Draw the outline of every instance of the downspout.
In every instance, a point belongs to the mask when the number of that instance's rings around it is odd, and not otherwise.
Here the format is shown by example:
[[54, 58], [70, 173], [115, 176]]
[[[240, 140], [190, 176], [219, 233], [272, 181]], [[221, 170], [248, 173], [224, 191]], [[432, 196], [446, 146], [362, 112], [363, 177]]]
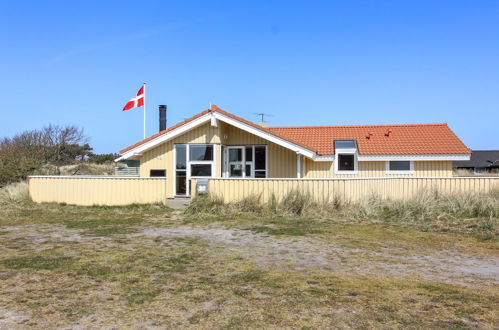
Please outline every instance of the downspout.
[[300, 178], [302, 177], [301, 172], [301, 155], [298, 151], [296, 154], [297, 154], [297, 167], [296, 165], [297, 171], [297, 176], [295, 177]]

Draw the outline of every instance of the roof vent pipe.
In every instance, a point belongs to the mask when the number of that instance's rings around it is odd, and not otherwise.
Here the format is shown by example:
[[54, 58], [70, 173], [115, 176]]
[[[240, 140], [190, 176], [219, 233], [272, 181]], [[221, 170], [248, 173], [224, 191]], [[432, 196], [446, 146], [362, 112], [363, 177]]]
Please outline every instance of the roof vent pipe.
[[167, 126], [167, 106], [165, 105], [159, 105], [159, 130], [160, 132], [166, 130]]

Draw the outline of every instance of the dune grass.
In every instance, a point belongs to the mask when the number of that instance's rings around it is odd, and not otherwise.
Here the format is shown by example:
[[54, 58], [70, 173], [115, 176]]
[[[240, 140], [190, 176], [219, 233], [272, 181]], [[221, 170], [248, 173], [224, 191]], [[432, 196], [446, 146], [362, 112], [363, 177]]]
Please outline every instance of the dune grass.
[[327, 202], [316, 202], [308, 194], [297, 191], [292, 191], [279, 201], [274, 196], [266, 203], [261, 203], [259, 196], [251, 196], [237, 202], [225, 204], [222, 199], [215, 196], [199, 196], [194, 199], [185, 212], [192, 219], [196, 221], [220, 219], [249, 219], [257, 224], [263, 221], [269, 223], [280, 223], [279, 227], [255, 227], [254, 230], [265, 230], [271, 233], [284, 232], [286, 227], [289, 233], [304, 234], [320, 231], [324, 228], [324, 224], [333, 223], [369, 224], [376, 223], [414, 226], [423, 231], [436, 231], [445, 232], [450, 231], [478, 236], [484, 239], [490, 239], [497, 240], [499, 232], [499, 190], [494, 190], [488, 193], [480, 194], [442, 194], [435, 191], [423, 191], [409, 200], [385, 200], [375, 196], [368, 197], [358, 202], [349, 202], [336, 197]]

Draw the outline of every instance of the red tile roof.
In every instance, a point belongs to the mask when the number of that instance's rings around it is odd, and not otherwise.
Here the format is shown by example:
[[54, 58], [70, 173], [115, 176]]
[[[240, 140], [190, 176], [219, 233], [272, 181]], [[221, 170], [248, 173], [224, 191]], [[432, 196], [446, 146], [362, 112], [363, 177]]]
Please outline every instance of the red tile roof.
[[315, 152], [319, 155], [329, 155], [334, 154], [334, 140], [357, 140], [359, 154], [379, 155], [396, 154], [467, 154], [472, 153], [459, 139], [446, 124], [424, 124], [390, 125], [340, 126], [313, 126], [291, 127], [269, 127], [265, 128], [229, 113], [212, 104], [212, 108], [206, 110], [171, 127], [120, 151], [122, 154], [175, 129], [210, 112], [217, 112], [276, 136]]
[[292, 142], [297, 140], [305, 147], [314, 151], [320, 155], [327, 155], [334, 154], [334, 140], [356, 140], [359, 154], [374, 155], [403, 154], [467, 154], [472, 153], [452, 131], [446, 124], [409, 124], [407, 125], [337, 126], [293, 127], [269, 127], [271, 132]]

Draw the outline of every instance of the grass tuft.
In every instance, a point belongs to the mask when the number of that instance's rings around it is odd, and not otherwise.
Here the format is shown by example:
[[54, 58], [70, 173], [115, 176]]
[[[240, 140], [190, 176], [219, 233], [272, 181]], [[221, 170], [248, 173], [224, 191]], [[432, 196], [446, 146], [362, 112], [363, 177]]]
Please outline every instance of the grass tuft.
[[225, 205], [222, 198], [216, 196], [206, 195], [200, 195], [195, 197], [184, 212], [185, 214], [190, 215], [202, 213], [215, 214], [221, 214], [225, 208]]
[[0, 189], [0, 205], [19, 204], [24, 204], [30, 202], [29, 194], [29, 190], [28, 183], [24, 181], [21, 182], [13, 183], [1, 188]]
[[2, 262], [5, 267], [12, 269], [24, 269], [47, 270], [51, 270], [66, 267], [72, 264], [75, 261], [70, 257], [63, 257], [65, 256], [53, 257], [36, 256], [32, 257], [15, 257], [3, 260]]

